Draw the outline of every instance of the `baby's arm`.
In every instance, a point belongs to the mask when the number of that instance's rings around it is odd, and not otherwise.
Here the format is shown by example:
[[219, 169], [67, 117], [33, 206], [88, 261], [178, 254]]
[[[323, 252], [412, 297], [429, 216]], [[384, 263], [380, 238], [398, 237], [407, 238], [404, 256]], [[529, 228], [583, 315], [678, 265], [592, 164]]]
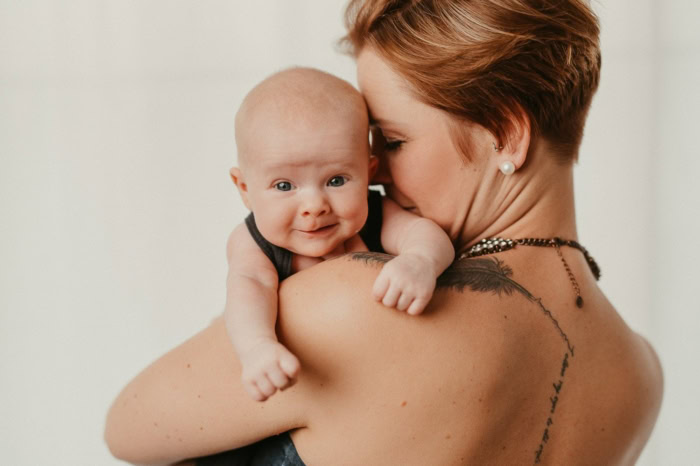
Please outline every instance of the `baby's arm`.
[[389, 199], [383, 198], [383, 219], [381, 237], [382, 245], [386, 252], [397, 255], [397, 257], [386, 263], [374, 283], [373, 292], [374, 297], [385, 305], [415, 315], [421, 313], [431, 299], [437, 277], [453, 262], [455, 254], [451, 241], [445, 232], [432, 221], [406, 211]]
[[252, 398], [258, 401], [263, 401], [280, 389], [284, 389], [292, 384], [300, 368], [299, 360], [282, 345], [278, 342], [275, 332], [275, 327], [278, 305], [278, 276], [274, 266], [255, 242], [244, 224], [240, 224], [230, 235], [227, 245], [227, 254], [229, 266], [227, 281], [227, 295], [224, 315], [227, 332], [242, 365], [242, 380], [245, 388]]

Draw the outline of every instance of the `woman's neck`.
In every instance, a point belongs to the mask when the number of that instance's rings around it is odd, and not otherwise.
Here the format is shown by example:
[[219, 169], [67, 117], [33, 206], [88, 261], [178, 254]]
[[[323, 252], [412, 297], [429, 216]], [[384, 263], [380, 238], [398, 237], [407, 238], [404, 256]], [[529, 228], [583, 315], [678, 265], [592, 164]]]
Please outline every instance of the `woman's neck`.
[[573, 180], [573, 164], [563, 165], [555, 160], [553, 156], [543, 150], [533, 150], [527, 161], [515, 174], [508, 176], [498, 173], [485, 188], [487, 192], [471, 205], [465, 215], [467, 221], [456, 246], [458, 253], [484, 238], [499, 237], [515, 239], [529, 237], [547, 238], [556, 237], [577, 240]]

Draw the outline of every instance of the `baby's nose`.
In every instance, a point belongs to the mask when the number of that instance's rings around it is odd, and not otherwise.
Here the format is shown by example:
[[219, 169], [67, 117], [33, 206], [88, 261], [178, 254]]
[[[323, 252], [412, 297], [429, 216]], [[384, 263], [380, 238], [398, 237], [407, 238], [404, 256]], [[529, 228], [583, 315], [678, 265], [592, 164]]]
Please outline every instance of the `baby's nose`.
[[311, 216], [317, 217], [323, 215], [328, 214], [330, 210], [330, 207], [325, 197], [320, 195], [311, 195], [306, 198], [302, 208], [302, 216], [306, 217]]

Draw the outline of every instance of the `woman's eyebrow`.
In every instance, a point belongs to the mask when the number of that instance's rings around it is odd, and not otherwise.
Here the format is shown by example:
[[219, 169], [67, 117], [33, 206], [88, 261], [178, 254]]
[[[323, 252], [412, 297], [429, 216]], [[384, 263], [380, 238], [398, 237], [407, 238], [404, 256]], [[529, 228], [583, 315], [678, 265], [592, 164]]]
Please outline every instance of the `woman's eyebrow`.
[[401, 126], [399, 123], [389, 120], [378, 118], [372, 117], [370, 114], [369, 121], [369, 126], [372, 127], [384, 127], [391, 126], [396, 127]]

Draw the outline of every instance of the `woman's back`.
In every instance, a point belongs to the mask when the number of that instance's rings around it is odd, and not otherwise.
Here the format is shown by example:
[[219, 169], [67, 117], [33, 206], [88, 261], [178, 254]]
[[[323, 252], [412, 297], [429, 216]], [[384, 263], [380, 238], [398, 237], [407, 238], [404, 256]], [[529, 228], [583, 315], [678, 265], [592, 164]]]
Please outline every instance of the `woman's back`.
[[579, 252], [562, 250], [586, 300], [582, 310], [575, 306], [573, 288], [554, 250], [520, 247], [497, 255], [458, 261], [440, 278], [440, 286], [424, 315], [410, 316], [382, 306], [371, 299], [371, 287], [383, 255], [358, 254], [322, 263], [286, 279], [280, 289], [279, 337], [300, 359], [303, 367], [296, 384], [261, 404], [251, 401], [238, 382], [241, 372], [221, 319], [149, 366], [123, 389], [110, 409], [105, 436], [112, 452], [121, 459], [140, 464], [163, 464], [237, 448], [290, 429], [299, 456], [310, 466], [323, 465], [591, 464], [633, 464], [648, 438], [659, 410], [663, 380], [657, 358], [644, 340], [629, 330], [596, 286]]
[[645, 341], [627, 327], [597, 287], [578, 251], [563, 251], [580, 284], [585, 301], [583, 309], [576, 308], [570, 281], [553, 250], [520, 248], [514, 252], [461, 261], [443, 277], [443, 289], [437, 292], [427, 312], [419, 317], [405, 316], [372, 302], [369, 291], [378, 267], [344, 259], [325, 263], [289, 280], [281, 289], [281, 336], [306, 361], [304, 385], [316, 400], [308, 414], [308, 428], [295, 431], [292, 437], [301, 456], [308, 464], [405, 464], [633, 464], [650, 434], [660, 403], [662, 386], [659, 362]]

